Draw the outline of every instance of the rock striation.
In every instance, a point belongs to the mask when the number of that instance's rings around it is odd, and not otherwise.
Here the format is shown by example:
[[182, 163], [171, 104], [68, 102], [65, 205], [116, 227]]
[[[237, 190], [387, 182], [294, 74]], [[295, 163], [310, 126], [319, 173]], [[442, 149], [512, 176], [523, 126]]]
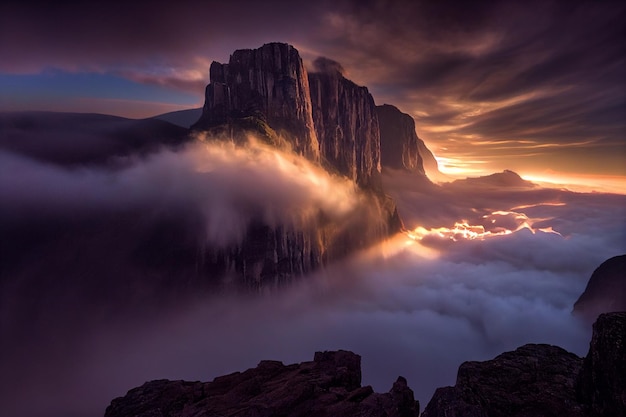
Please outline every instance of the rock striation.
[[271, 140], [278, 140], [275, 135], [287, 140], [294, 151], [314, 161], [319, 160], [319, 146], [313, 123], [307, 73], [297, 50], [290, 45], [282, 43], [268, 43], [257, 49], [248, 49], [236, 50], [231, 56], [228, 64], [213, 62], [210, 68], [210, 82], [206, 89], [205, 100], [202, 116], [192, 128], [205, 130], [216, 127], [226, 127], [230, 133], [237, 129], [254, 130], [266, 136]]
[[429, 150], [424, 157], [422, 154], [428, 150], [422, 141], [417, 135], [413, 118], [409, 115], [402, 112], [394, 106], [386, 104], [376, 107], [378, 117], [380, 126], [381, 138], [381, 162], [384, 167], [395, 169], [404, 169], [424, 175], [425, 173], [424, 163], [425, 159], [437, 170], [437, 164], [432, 154]]
[[212, 62], [202, 115], [192, 129], [198, 131], [208, 131], [208, 139], [242, 141], [250, 131], [275, 146], [288, 148], [323, 166], [327, 170], [352, 180], [363, 193], [363, 210], [371, 215], [355, 215], [343, 225], [325, 221], [321, 212], [319, 221], [297, 227], [283, 224], [269, 226], [254, 220], [241, 243], [229, 248], [202, 248], [198, 269], [205, 276], [236, 276], [240, 287], [258, 289], [269, 284], [280, 284], [377, 241], [403, 228], [395, 204], [382, 190], [380, 130], [374, 100], [366, 87], [359, 86], [344, 77], [340, 64], [322, 57], [315, 61], [316, 72], [308, 74], [296, 49], [284, 43], [269, 43], [257, 49], [236, 50], [227, 64]]
[[289, 365], [276, 361], [261, 361], [258, 367], [216, 378], [211, 382], [193, 382], [160, 380], [148, 382], [129, 391], [125, 396], [113, 400], [105, 413], [105, 417], [202, 417], [217, 416], [246, 417], [302, 417], [307, 416], [350, 417], [354, 416], [387, 417], [419, 417], [419, 406], [405, 378], [399, 377], [387, 394], [374, 393], [371, 386], [361, 387], [360, 356], [348, 351], [316, 352], [313, 361]]
[[481, 362], [465, 362], [459, 368], [455, 386], [438, 388], [421, 417], [538, 417], [579, 416], [583, 417], [618, 416], [626, 415], [626, 313], [602, 314], [593, 327], [593, 336], [587, 356], [583, 359], [556, 346], [546, 345], [525, 345], [512, 352], [503, 353], [492, 360]]
[[359, 86], [344, 77], [340, 70], [340, 64], [325, 58], [318, 58], [314, 63], [316, 71], [309, 74], [314, 125], [320, 144], [320, 154], [329, 165], [343, 175], [351, 179], [361, 186], [378, 190], [382, 189], [380, 177], [381, 167], [380, 163], [381, 151], [380, 130], [374, 100], [366, 87]]
[[586, 319], [591, 322], [595, 320], [599, 314], [607, 312], [626, 311], [626, 255], [621, 255], [610, 258], [601, 264], [593, 273], [589, 280], [586, 288], [574, 305], [573, 309], [573, 313]]

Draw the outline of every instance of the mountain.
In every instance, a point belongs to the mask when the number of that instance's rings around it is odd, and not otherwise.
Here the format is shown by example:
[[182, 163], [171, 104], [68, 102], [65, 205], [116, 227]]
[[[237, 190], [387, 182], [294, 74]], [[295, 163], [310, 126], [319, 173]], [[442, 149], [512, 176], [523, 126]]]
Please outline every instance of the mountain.
[[589, 280], [585, 290], [574, 304], [573, 313], [590, 321], [594, 321], [599, 314], [603, 313], [619, 311], [626, 311], [626, 255], [622, 255], [613, 257], [605, 261], [594, 271]]
[[279, 146], [284, 139], [296, 153], [301, 154], [313, 161], [319, 161], [319, 146], [312, 118], [310, 94], [307, 73], [297, 50], [290, 45], [282, 43], [269, 43], [257, 49], [248, 49], [236, 50], [231, 56], [228, 64], [213, 62], [210, 68], [210, 82], [206, 89], [205, 102], [201, 118], [191, 127], [196, 130], [208, 130], [215, 134], [220, 131], [225, 131], [231, 137], [244, 136], [246, 131], [255, 131], [271, 143]]
[[459, 186], [464, 187], [468, 186], [475, 187], [494, 188], [499, 188], [503, 187], [508, 188], [533, 188], [537, 186], [530, 181], [525, 180], [512, 170], [505, 170], [499, 173], [496, 173], [485, 176], [475, 177], [470, 177], [463, 179], [454, 181], [449, 185], [454, 186]]
[[152, 117], [152, 119], [162, 120], [184, 128], [189, 128], [198, 121], [202, 114], [202, 108], [193, 109], [183, 110], [166, 113]]
[[258, 288], [290, 280], [375, 242], [400, 229], [402, 225], [393, 201], [383, 193], [380, 175], [380, 134], [374, 101], [367, 88], [358, 86], [330, 67], [329, 60], [318, 60], [317, 72], [308, 74], [296, 49], [285, 43], [270, 43], [255, 49], [237, 50], [231, 55], [228, 64], [212, 62], [202, 115], [192, 130], [205, 133], [205, 140], [219, 141], [228, 140], [244, 146], [250, 132], [279, 150], [293, 151], [334, 174], [352, 180], [363, 196], [361, 210], [374, 211], [375, 216], [355, 216], [349, 221], [341, 224], [315, 220], [295, 228], [287, 224], [270, 225], [254, 220], [240, 244], [228, 249], [215, 251], [209, 248], [203, 256], [199, 269], [209, 275], [218, 276], [233, 272], [242, 277], [246, 287]]
[[393, 105], [386, 104], [376, 107], [381, 133], [381, 160], [383, 167], [395, 169], [404, 169], [422, 174], [439, 172], [437, 162], [433, 155], [416, 133], [414, 120], [410, 115], [403, 113]]
[[188, 130], [161, 120], [146, 119], [138, 120], [100, 114], [44, 112], [0, 112], [0, 149], [45, 162], [66, 166], [110, 163], [117, 159], [134, 155], [143, 155], [157, 151], [162, 147], [174, 148], [188, 141]]
[[360, 356], [348, 351], [315, 352], [314, 361], [288, 365], [275, 361], [261, 361], [256, 368], [215, 378], [212, 382], [194, 382], [159, 380], [149, 382], [128, 392], [126, 396], [114, 399], [106, 410], [105, 417], [120, 417], [133, 416], [137, 417], [162, 416], [174, 417], [199, 416], [230, 416], [234, 417], [259, 416], [303, 417], [307, 416], [350, 417], [366, 416], [375, 417], [419, 417], [419, 403], [414, 400], [413, 392], [407, 385], [406, 379], [399, 377], [389, 392], [384, 394], [374, 393], [371, 386], [361, 387]]

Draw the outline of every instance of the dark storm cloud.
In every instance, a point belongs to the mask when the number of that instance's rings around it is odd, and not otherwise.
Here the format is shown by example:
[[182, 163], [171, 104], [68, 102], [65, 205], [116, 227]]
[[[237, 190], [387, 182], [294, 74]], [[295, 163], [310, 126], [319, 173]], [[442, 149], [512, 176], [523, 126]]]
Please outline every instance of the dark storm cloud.
[[[413, 2], [374, 2], [365, 7], [344, 5], [328, 13], [319, 35], [327, 56], [341, 61], [350, 77], [369, 87], [378, 102], [391, 102], [415, 116], [418, 130], [427, 142], [434, 145], [440, 156], [459, 155], [477, 140], [505, 142], [515, 138], [530, 138], [540, 143], [561, 143], [573, 149], [583, 139], [593, 141], [594, 155], [615, 158], [614, 143], [622, 141], [624, 126], [622, 114], [626, 113], [624, 76], [626, 44], [623, 31], [624, 5], [618, 2], [536, 2], [526, 3], [499, 1], [464, 7], [448, 2]], [[500, 150], [484, 146], [476, 150], [487, 161], [502, 154]], [[568, 149], [560, 149], [568, 166], [580, 157]], [[561, 169], [559, 160], [546, 158], [544, 168]], [[610, 164], [612, 173], [623, 174], [614, 164]], [[617, 153], [625, 154], [623, 147]]]
[[287, 1], [276, 1], [262, 4], [244, 1], [222, 2], [191, 1], [182, 3], [135, 1], [118, 4], [83, 2], [62, 2], [55, 4], [9, 1], [0, 6], [0, 48], [6, 58], [0, 66], [4, 71], [35, 71], [45, 65], [71, 69], [102, 70], [133, 68], [139, 67], [146, 71], [161, 67], [173, 67], [188, 68], [198, 56], [223, 59], [236, 48], [257, 47], [257, 43], [271, 40], [298, 27], [306, 27], [307, 13], [313, 6], [296, 5]]

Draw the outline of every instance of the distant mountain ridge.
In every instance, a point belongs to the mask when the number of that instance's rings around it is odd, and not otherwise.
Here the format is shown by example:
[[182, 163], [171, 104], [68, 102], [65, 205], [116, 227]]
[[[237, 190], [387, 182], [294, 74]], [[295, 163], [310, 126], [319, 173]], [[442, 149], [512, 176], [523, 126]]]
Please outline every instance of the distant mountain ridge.
[[193, 109], [183, 110], [165, 113], [152, 117], [154, 119], [162, 120], [187, 129], [189, 128], [198, 121], [202, 114], [202, 108], [195, 108]]
[[157, 151], [161, 147], [175, 147], [189, 141], [188, 130], [162, 120], [146, 119], [130, 119], [109, 115], [85, 113], [39, 112], [0, 112], [0, 150], [5, 150], [42, 161], [65, 165], [103, 164], [117, 158]]

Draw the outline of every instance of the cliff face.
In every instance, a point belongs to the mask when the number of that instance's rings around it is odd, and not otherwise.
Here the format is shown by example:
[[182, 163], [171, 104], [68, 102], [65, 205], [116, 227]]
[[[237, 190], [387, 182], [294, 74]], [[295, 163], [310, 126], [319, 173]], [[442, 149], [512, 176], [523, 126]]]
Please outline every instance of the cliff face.
[[210, 82], [206, 89], [205, 102], [200, 120], [194, 125], [194, 129], [203, 129], [223, 125], [249, 127], [250, 123], [266, 123], [281, 136], [289, 142], [293, 150], [315, 161], [319, 160], [319, 146], [313, 124], [307, 74], [298, 52], [290, 45], [279, 43], [269, 43], [257, 49], [236, 50], [231, 56], [228, 64], [213, 62], [210, 68]]
[[394, 204], [382, 191], [380, 156], [380, 130], [374, 101], [368, 90], [344, 78], [336, 62], [323, 59], [317, 61], [319, 73], [308, 74], [297, 51], [288, 44], [271, 43], [254, 50], [238, 50], [233, 53], [228, 64], [212, 63], [202, 116], [192, 129], [209, 131], [208, 137], [223, 135], [236, 141], [244, 138], [246, 130], [255, 132], [273, 144], [282, 145], [286, 141], [291, 149], [332, 172], [347, 177], [362, 189], [363, 205], [350, 220], [338, 224], [325, 220], [322, 212], [319, 220], [297, 227], [281, 224], [270, 227], [257, 221], [250, 226], [243, 241], [229, 248], [202, 248], [198, 268], [202, 275], [212, 277], [233, 275], [241, 278], [245, 288], [255, 288], [285, 281], [313, 270], [329, 261], [339, 258], [378, 240], [402, 227]]
[[363, 187], [380, 189], [380, 156], [381, 156], [379, 123], [373, 98], [366, 88], [359, 86], [347, 79], [333, 66], [316, 66], [322, 71], [309, 74], [314, 125], [320, 144], [320, 155], [334, 168]]
[[376, 111], [379, 120], [381, 141], [381, 163], [383, 167], [387, 167], [395, 169], [404, 169], [422, 174], [426, 174], [426, 172], [438, 172], [438, 167], [437, 162], [433, 155], [416, 133], [415, 122], [411, 116], [402, 112], [394, 106], [386, 104], [376, 107]]
[[584, 318], [590, 322], [594, 321], [601, 313], [620, 311], [626, 311], [626, 255], [621, 255], [609, 259], [602, 263], [592, 274], [585, 290], [573, 306], [573, 313]]
[[148, 382], [140, 387], [130, 390], [126, 396], [114, 399], [106, 410], [105, 417], [131, 416], [144, 417], [160, 415], [172, 417], [201, 416], [282, 416], [286, 417], [321, 416], [348, 417], [366, 416], [377, 417], [419, 417], [419, 403], [415, 401], [412, 390], [408, 388], [406, 379], [399, 377], [389, 392], [384, 394], [374, 393], [371, 386], [361, 387], [360, 356], [348, 351], [331, 352], [316, 352], [313, 362], [306, 362], [286, 366], [277, 361], [263, 361], [255, 368], [215, 378], [212, 382], [193, 382], [160, 380]]

